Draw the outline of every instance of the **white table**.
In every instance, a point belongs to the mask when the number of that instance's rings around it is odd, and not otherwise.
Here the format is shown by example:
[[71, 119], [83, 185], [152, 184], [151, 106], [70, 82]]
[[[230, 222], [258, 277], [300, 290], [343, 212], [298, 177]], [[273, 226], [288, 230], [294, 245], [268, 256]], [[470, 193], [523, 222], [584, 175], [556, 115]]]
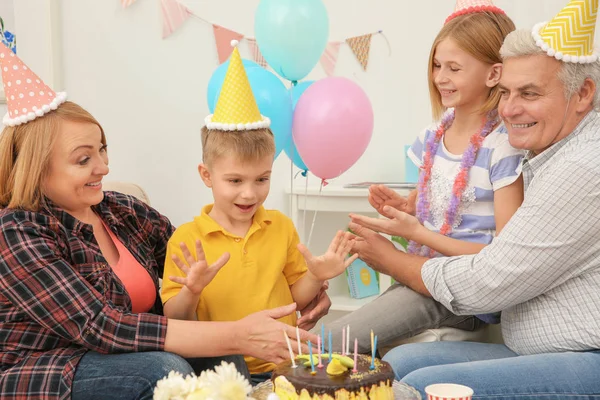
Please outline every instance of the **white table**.
[[[319, 196], [319, 187], [309, 187], [306, 191], [303, 185], [294, 188], [292, 194], [290, 188], [286, 188], [286, 195], [291, 197], [291, 217], [301, 238], [306, 238], [305, 229], [309, 229], [312, 221], [313, 212], [318, 212], [317, 219], [321, 213], [338, 213], [347, 214], [352, 212], [377, 216], [376, 212], [370, 205], [368, 201], [368, 189], [351, 189], [330, 185], [323, 187], [321, 194]], [[376, 296], [359, 299], [350, 298], [345, 273], [331, 280], [329, 294], [332, 301], [331, 310], [351, 312], [357, 309], [373, 300]], [[391, 277], [380, 274], [380, 294], [391, 285]], [[410, 189], [396, 189], [398, 193], [404, 196], [408, 195]], [[306, 226], [304, 226], [304, 210], [307, 210], [306, 221]], [[335, 234], [335, 229], [331, 230], [331, 235]]]

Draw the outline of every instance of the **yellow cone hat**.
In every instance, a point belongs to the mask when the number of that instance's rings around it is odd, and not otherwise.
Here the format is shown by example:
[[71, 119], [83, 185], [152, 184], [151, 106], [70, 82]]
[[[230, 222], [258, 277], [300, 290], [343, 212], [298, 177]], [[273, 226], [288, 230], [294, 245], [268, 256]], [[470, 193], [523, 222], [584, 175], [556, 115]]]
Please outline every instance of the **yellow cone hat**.
[[205, 118], [205, 124], [207, 129], [214, 130], [238, 131], [266, 128], [270, 126], [270, 119], [261, 115], [255, 99], [237, 47], [238, 41], [232, 41], [233, 51], [230, 57], [229, 64], [214, 113]]
[[537, 24], [533, 29], [532, 34], [537, 45], [549, 55], [565, 62], [579, 63], [584, 64], [598, 61], [598, 54], [594, 48], [594, 38], [598, 7], [598, 0], [571, 0], [550, 22]]

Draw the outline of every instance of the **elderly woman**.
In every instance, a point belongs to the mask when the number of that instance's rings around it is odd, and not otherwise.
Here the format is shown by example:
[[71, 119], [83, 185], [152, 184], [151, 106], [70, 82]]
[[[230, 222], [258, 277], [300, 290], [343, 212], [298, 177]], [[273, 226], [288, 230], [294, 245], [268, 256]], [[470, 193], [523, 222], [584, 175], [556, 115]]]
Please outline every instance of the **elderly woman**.
[[[296, 339], [295, 329], [276, 320], [295, 311], [295, 305], [259, 312], [235, 322], [208, 322], [172, 320], [163, 316], [158, 290], [168, 240], [174, 229], [168, 219], [152, 208], [130, 196], [102, 190], [102, 179], [108, 172], [107, 144], [102, 127], [88, 112], [50, 89], [7, 49], [0, 44], [0, 55], [9, 111], [4, 120], [6, 127], [0, 137], [0, 358], [0, 397], [4, 399], [32, 397], [48, 399], [151, 399], [155, 383], [173, 370], [186, 374], [208, 367], [215, 360], [197, 358], [245, 354], [278, 363], [290, 357], [281, 331]], [[22, 99], [18, 90], [35, 94], [29, 102], [11, 103], [10, 98]], [[300, 331], [301, 340], [317, 339], [305, 331]], [[315, 312], [329, 300], [321, 295]], [[31, 75], [10, 76], [12, 70]], [[35, 111], [25, 114], [20, 110], [28, 107]], [[240, 356], [239, 370], [246, 368]]]

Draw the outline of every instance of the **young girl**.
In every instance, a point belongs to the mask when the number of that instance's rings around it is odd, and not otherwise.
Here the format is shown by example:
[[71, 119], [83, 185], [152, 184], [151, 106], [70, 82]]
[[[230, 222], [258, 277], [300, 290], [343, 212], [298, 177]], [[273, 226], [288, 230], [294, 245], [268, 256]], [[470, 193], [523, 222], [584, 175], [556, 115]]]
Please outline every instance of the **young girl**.
[[[429, 63], [429, 83], [432, 108], [435, 119], [439, 121], [421, 133], [409, 151], [409, 157], [421, 170], [416, 194], [406, 199], [389, 189], [379, 186], [371, 187], [369, 201], [382, 214], [384, 205], [391, 205], [405, 212], [402, 227], [402, 236], [410, 241], [408, 250], [412, 253], [431, 257], [478, 253], [502, 229], [522, 202], [523, 192], [519, 169], [523, 154], [509, 145], [506, 131], [498, 116], [496, 109], [500, 96], [496, 87], [501, 73], [500, 48], [506, 35], [514, 29], [514, 23], [499, 9], [488, 2], [477, 1], [478, 5], [466, 4], [459, 0], [456, 11], [449, 17], [433, 43]], [[330, 328], [339, 331], [343, 325], [351, 325], [353, 336], [358, 337], [360, 350], [367, 351], [370, 347], [370, 329], [376, 331], [381, 346], [389, 346], [399, 339], [416, 335], [427, 329], [448, 326], [471, 330], [479, 326], [479, 321], [497, 322], [497, 315], [478, 316], [479, 318], [452, 315], [444, 306], [401, 285], [394, 285], [380, 297], [358, 310], [334, 322]], [[353, 220], [358, 221], [365, 217], [352, 215]]]

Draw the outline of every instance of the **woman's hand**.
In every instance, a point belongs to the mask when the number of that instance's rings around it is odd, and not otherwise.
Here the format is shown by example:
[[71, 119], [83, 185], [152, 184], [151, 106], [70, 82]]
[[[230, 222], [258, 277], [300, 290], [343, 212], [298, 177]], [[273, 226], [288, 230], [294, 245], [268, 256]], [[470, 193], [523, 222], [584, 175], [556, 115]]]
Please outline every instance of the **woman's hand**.
[[420, 229], [425, 229], [416, 217], [404, 212], [398, 210], [390, 206], [384, 206], [382, 210], [389, 219], [379, 218], [375, 218], [354, 214], [350, 214], [351, 221], [359, 225], [377, 232], [385, 233], [385, 234], [402, 237], [408, 240], [414, 240], [415, 235], [419, 232]]
[[187, 277], [170, 276], [169, 279], [186, 287], [193, 295], [199, 295], [202, 291], [212, 280], [223, 266], [229, 261], [230, 253], [224, 253], [216, 262], [209, 266], [206, 260], [202, 245], [200, 240], [196, 240], [196, 260], [191, 254], [186, 244], [181, 242], [180, 246], [185, 260], [185, 262], [176, 255], [172, 255], [172, 259], [177, 266]]
[[[242, 353], [274, 363], [278, 363], [291, 359], [285, 338], [284, 333], [289, 337], [292, 344], [292, 351], [297, 355], [296, 328], [276, 320], [295, 312], [296, 308], [296, 304], [294, 303], [289, 305], [268, 310], [257, 312], [237, 321], [238, 327], [237, 331], [239, 334], [238, 340]], [[303, 354], [309, 353], [307, 344], [308, 340], [317, 344], [317, 336], [303, 330], [299, 330]]]
[[317, 257], [313, 256], [306, 246], [299, 244], [298, 249], [305, 259], [310, 272], [317, 280], [324, 281], [335, 277], [341, 274], [358, 256], [347, 257], [352, 248], [352, 243], [354, 236], [349, 232], [338, 231], [331, 243], [326, 253]]
[[300, 328], [306, 330], [312, 329], [321, 318], [327, 314], [331, 305], [331, 300], [327, 294], [326, 291], [329, 285], [328, 281], [325, 281], [322, 286], [320, 291], [317, 295], [307, 306], [300, 310], [301, 316], [298, 320], [297, 323]]
[[416, 212], [416, 204], [417, 190], [411, 191], [408, 197], [402, 196], [392, 189], [384, 185], [371, 185], [369, 188], [369, 194], [368, 199], [371, 206], [377, 210], [379, 214], [391, 218], [383, 209], [386, 205], [414, 216]]

